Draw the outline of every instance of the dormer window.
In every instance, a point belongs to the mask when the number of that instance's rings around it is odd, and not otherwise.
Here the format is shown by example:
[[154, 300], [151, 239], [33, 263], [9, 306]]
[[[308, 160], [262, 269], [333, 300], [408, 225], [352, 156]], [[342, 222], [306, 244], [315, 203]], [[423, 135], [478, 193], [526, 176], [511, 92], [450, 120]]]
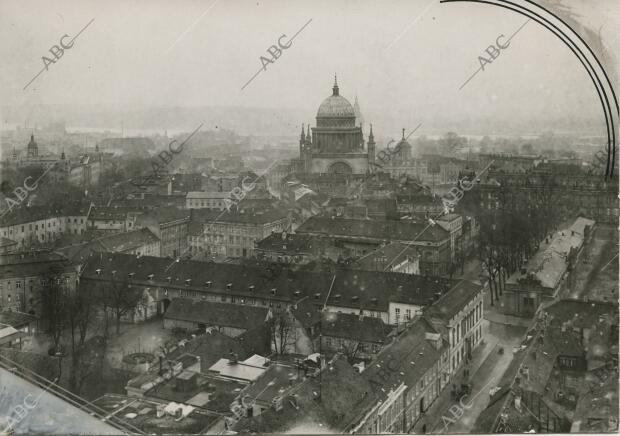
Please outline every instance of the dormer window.
[[128, 272], [128, 277], [130, 278], [134, 278], [132, 277], [136, 274], [134, 272], [130, 272], [129, 274]]
[[188, 287], [191, 283], [191, 279], [186, 279], [185, 282], [185, 283]]
[[207, 281], [205, 284], [205, 285], [207, 288], [211, 287], [212, 283], [211, 281]]
[[116, 270], [112, 270], [114, 271], [111, 271], [111, 275], [114, 276], [116, 274]]
[[371, 302], [375, 304], [377, 304], [377, 300], [378, 301], [376, 297], [372, 297], [374, 298], [371, 298]]
[[148, 280], [153, 280], [154, 276], [154, 274], [150, 274], [147, 276]]
[[232, 288], [232, 283], [228, 283], [226, 286], [227, 291], [228, 290], [231, 290]]
[[276, 295], [277, 290], [276, 288], [272, 288], [271, 291], [271, 295]]
[[298, 297], [301, 295], [301, 292], [299, 291], [295, 291], [294, 294], [297, 298]]
[[355, 302], [359, 301], [359, 296], [352, 296], [352, 298], [351, 298], [353, 302]]
[[341, 296], [340, 294], [336, 294], [335, 296], [334, 294], [334, 298], [337, 300], [339, 300]]
[[169, 275], [166, 279], [168, 283], [171, 283], [172, 279], [171, 275], [170, 277]]
[[252, 292], [254, 292], [255, 288], [255, 287], [254, 285], [250, 285], [249, 287], [249, 291]]
[[101, 274], [101, 269], [96, 269], [96, 274], [99, 275]]

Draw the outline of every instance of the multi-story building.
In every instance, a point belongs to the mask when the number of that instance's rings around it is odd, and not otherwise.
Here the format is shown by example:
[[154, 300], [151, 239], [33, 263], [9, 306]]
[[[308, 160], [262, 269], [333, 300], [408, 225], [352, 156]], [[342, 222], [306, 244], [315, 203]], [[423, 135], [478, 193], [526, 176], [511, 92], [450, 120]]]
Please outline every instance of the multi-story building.
[[165, 207], [146, 212], [137, 218], [136, 223], [137, 227], [147, 227], [160, 241], [160, 255], [163, 257], [180, 257], [188, 254], [188, 242], [190, 215], [189, 211], [172, 207]]
[[[436, 399], [448, 383], [449, 378], [445, 376], [448, 363], [448, 347], [446, 341], [424, 319], [419, 318], [413, 325], [396, 338], [394, 342], [382, 350], [370, 366], [362, 372], [362, 377], [369, 382], [377, 398], [372, 406], [358, 412], [358, 417], [350, 427], [350, 432], [366, 434], [399, 433], [410, 433], [423, 417], [428, 408]], [[424, 433], [429, 430], [424, 422], [419, 432], [416, 427], [416, 432]]]
[[0, 310], [11, 310], [33, 314], [40, 313], [37, 300], [37, 296], [49, 275], [52, 267], [57, 267], [59, 272], [58, 278], [68, 291], [75, 291], [78, 279], [76, 268], [70, 264], [63, 256], [47, 251], [29, 251], [27, 252], [10, 254], [0, 256]]
[[230, 191], [199, 191], [195, 192], [188, 192], [186, 196], [186, 209], [204, 209], [221, 210], [229, 209], [235, 199], [232, 196]]
[[288, 227], [289, 217], [286, 211], [274, 209], [267, 209], [254, 212], [230, 211], [221, 212], [205, 210], [192, 210], [192, 222], [199, 222], [202, 226], [202, 241], [193, 234], [190, 242], [197, 244], [191, 247], [191, 251], [195, 253], [200, 252], [200, 248], [204, 247], [205, 254], [213, 256], [242, 257], [249, 257], [254, 255], [255, 243], [265, 238], [275, 232], [281, 232]]
[[463, 221], [461, 216], [457, 214], [451, 213], [446, 215], [443, 215], [435, 220], [436, 223], [450, 233], [451, 262], [455, 262], [457, 256], [462, 250], [461, 244]]
[[345, 255], [352, 256], [363, 256], [384, 244], [392, 242], [400, 242], [417, 248], [420, 255], [419, 267], [422, 274], [441, 276], [447, 274], [452, 257], [451, 250], [451, 237], [449, 232], [439, 225], [430, 225], [426, 222], [418, 222], [410, 220], [373, 220], [337, 219], [316, 216], [310, 218], [297, 229], [296, 233], [317, 236], [330, 235], [335, 241], [336, 245], [341, 247]]
[[282, 310], [304, 298], [314, 307], [330, 311], [381, 318], [388, 325], [406, 325], [425, 307], [431, 304], [447, 293], [459, 293], [462, 286], [468, 288], [474, 285], [466, 281], [458, 281], [396, 273], [354, 270], [338, 270], [334, 273], [324, 272], [291, 271], [275, 264], [268, 268], [224, 263], [202, 262], [188, 260], [172, 261], [168, 259], [144, 256], [139, 257], [115, 253], [94, 257], [85, 265], [82, 279], [85, 283], [126, 281], [148, 293], [158, 307], [160, 313], [165, 312], [172, 298], [185, 297], [197, 300], [271, 307]]
[[87, 221], [87, 229], [108, 233], [121, 233], [133, 230], [136, 226], [136, 220], [141, 211], [137, 211], [133, 208], [115, 207], [105, 207], [99, 206], [91, 208]]
[[16, 209], [0, 218], [0, 237], [7, 238], [17, 243], [16, 249], [24, 249], [36, 244], [43, 244], [52, 242], [66, 233], [77, 234], [83, 234], [87, 228], [87, 218], [90, 214], [91, 206], [82, 204], [68, 203], [59, 208], [46, 206], [24, 206]]
[[479, 185], [479, 207], [490, 210], [504, 208], [515, 210], [521, 210], [532, 204], [549, 203], [553, 204], [554, 212], [562, 219], [581, 216], [600, 222], [609, 223], [616, 223], [620, 214], [618, 199], [618, 180], [617, 176], [607, 179], [599, 175], [587, 175], [579, 171], [557, 173], [540, 168], [531, 170], [525, 173], [508, 173], [495, 171], [489, 173], [486, 182]]
[[482, 326], [483, 314], [484, 288], [480, 286], [463, 280], [448, 293], [440, 298], [436, 303], [424, 310], [424, 315], [438, 331], [443, 333], [448, 342], [450, 359], [449, 374], [455, 374], [464, 363], [471, 360], [473, 351], [481, 342], [483, 338]]
[[143, 228], [127, 232], [108, 235], [94, 239], [89, 241], [57, 248], [55, 250], [64, 255], [73, 262], [78, 263], [85, 261], [93, 252], [114, 252], [144, 256], [160, 256], [160, 240], [147, 228]]

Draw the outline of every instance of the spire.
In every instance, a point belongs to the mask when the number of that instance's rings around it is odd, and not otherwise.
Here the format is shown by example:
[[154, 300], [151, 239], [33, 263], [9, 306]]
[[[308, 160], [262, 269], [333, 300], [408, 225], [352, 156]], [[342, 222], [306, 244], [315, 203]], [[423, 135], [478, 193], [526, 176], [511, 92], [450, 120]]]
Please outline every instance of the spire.
[[61, 155], [61, 159], [64, 160], [65, 160], [66, 156], [65, 157], [64, 147], [63, 147]]
[[310, 124], [308, 124], [308, 126], [306, 136], [306, 141], [307, 143], [311, 143], [311, 133]]
[[403, 127], [402, 132], [402, 140], [405, 140], [405, 130]]
[[304, 139], [305, 138], [305, 134], [304, 125], [302, 122], [301, 137], [301, 139]]
[[338, 96], [339, 94], [339, 88], [337, 82], [337, 76], [335, 73], [335, 79], [333, 89], [333, 96]]
[[372, 122], [370, 125], [370, 129], [369, 138], [373, 138], [374, 136], [373, 137]]

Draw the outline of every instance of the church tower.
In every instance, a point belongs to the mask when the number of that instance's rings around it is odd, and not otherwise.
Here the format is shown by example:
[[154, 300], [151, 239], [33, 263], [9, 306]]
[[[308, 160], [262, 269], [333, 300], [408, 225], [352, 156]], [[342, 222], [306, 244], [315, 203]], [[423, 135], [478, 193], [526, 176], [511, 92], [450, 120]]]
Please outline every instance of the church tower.
[[372, 128], [372, 124], [370, 124], [370, 131], [367, 144], [368, 157], [369, 167], [375, 164], [375, 144], [373, 132]]
[[38, 146], [36, 142], [34, 140], [34, 136], [35, 135], [31, 134], [31, 139], [27, 146], [27, 157], [30, 158], [34, 158], [38, 157]]

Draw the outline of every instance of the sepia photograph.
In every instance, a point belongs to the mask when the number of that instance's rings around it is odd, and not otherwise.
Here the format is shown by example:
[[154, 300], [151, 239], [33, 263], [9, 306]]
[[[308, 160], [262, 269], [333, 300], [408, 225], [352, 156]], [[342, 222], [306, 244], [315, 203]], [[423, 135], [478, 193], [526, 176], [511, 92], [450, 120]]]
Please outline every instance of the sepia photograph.
[[0, 0], [0, 435], [455, 434], [546, 433], [619, 434], [619, 273], [620, 1], [605, 0]]

